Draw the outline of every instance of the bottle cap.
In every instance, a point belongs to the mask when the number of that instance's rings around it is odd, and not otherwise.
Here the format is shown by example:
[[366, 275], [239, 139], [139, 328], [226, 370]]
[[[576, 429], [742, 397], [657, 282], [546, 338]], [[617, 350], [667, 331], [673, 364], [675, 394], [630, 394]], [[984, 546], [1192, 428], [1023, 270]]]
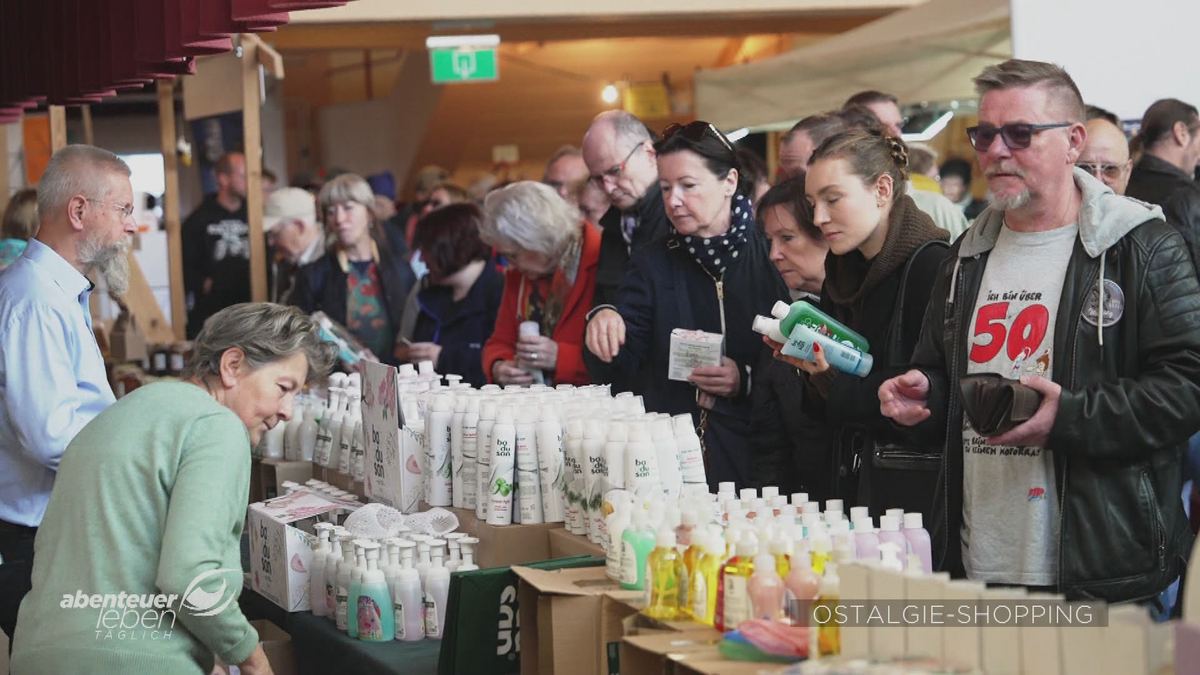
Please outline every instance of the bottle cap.
[[905, 513], [903, 519], [904, 529], [923, 529], [923, 517], [921, 512], [913, 512], [911, 513]]
[[801, 515], [801, 521], [804, 527], [809, 528], [810, 531], [820, 526], [820, 514], [811, 512], [806, 512]]
[[851, 529], [849, 521], [844, 520], [838, 520], [831, 524], [830, 531], [830, 535], [835, 536], [842, 534], [849, 534]]
[[774, 486], [767, 486], [762, 488], [761, 495], [764, 500], [769, 500], [775, 497], [779, 496], [780, 492], [778, 487]]
[[683, 413], [672, 417], [672, 421], [674, 426], [676, 436], [680, 436], [695, 435], [695, 428], [693, 420], [690, 413]]
[[852, 522], [856, 522], [861, 519], [870, 517], [869, 508], [864, 506], [855, 506], [850, 508], [850, 519]]
[[853, 522], [853, 528], [856, 533], [874, 533], [873, 519], [868, 516], [867, 517], [858, 519]]
[[504, 404], [497, 407], [496, 417], [495, 421], [496, 425], [506, 424], [511, 426], [514, 422], [514, 411], [512, 405], [508, 404]]
[[900, 528], [900, 524], [896, 516], [890, 515], [885, 515], [880, 518], [880, 530], [887, 532], [897, 532]]
[[[718, 493], [735, 493], [736, 487], [736, 482], [720, 482], [718, 485]], [[690, 414], [689, 417], [690, 420]]]
[[658, 531], [656, 541], [657, 547], [664, 548], [674, 548], [676, 544], [676, 536], [674, 531], [670, 528], [664, 527]]
[[896, 517], [897, 520], [903, 522], [904, 510], [900, 508], [893, 508], [885, 510], [885, 515], [892, 516]]
[[686, 509], [681, 512], [680, 521], [682, 525], [692, 527], [696, 526], [699, 520], [698, 514], [693, 509]]
[[793, 493], [791, 496], [791, 504], [802, 508], [804, 504], [808, 502], [808, 493]]
[[756, 537], [751, 532], [746, 535], [741, 537], [738, 541], [736, 547], [736, 553], [739, 558], [752, 558], [758, 554], [759, 548], [759, 543]]
[[754, 488], [743, 488], [739, 493], [740, 499], [748, 505], [750, 501], [758, 497], [758, 491]]
[[398, 373], [401, 379], [411, 379], [416, 377], [417, 373], [413, 364], [410, 363], [400, 364]]
[[777, 319], [783, 319], [790, 313], [791, 307], [789, 304], [782, 301], [777, 301], [772, 308], [771, 315]]
[[753, 576], [768, 576], [772, 574], [777, 574], [776, 569], [776, 561], [770, 554], [759, 554], [753, 559], [754, 569]]
[[781, 509], [781, 514], [784, 507], [788, 506], [788, 500], [786, 496], [780, 495], [775, 495], [770, 498], [769, 504], [774, 509]]
[[844, 513], [844, 503], [842, 499], [830, 499], [826, 501], [826, 511], [833, 511], [839, 513]]
[[779, 320], [772, 318], [759, 315], [754, 317], [752, 324], [753, 331], [763, 335], [770, 335], [774, 332], [781, 332], [779, 326]]
[[814, 513], [819, 515], [821, 511], [819, 503], [814, 501], [810, 501], [803, 504], [803, 513]]
[[665, 441], [674, 439], [674, 429], [670, 418], [657, 417], [650, 423], [651, 429], [651, 438], [655, 441]]
[[432, 375], [434, 374], [434, 370], [432, 361], [422, 361], [418, 363], [418, 374], [422, 376]]

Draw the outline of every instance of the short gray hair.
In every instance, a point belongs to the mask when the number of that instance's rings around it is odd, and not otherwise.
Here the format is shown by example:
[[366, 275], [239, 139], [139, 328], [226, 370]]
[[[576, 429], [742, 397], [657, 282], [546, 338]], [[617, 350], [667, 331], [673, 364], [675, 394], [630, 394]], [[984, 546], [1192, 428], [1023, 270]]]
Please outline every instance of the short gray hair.
[[582, 158], [582, 151], [571, 145], [564, 145], [557, 150], [550, 158], [545, 165], [544, 179], [547, 171], [558, 161], [564, 157], [571, 156]]
[[1085, 105], [1081, 93], [1073, 79], [1062, 67], [1051, 63], [1029, 60], [1011, 59], [1002, 63], [986, 67], [973, 81], [977, 92], [980, 97], [991, 91], [1022, 87], [1044, 86], [1063, 107], [1063, 112], [1070, 117], [1069, 122], [1085, 122]]
[[64, 208], [73, 197], [80, 195], [90, 199], [105, 200], [109, 193], [108, 177], [112, 174], [119, 174], [128, 177], [132, 174], [129, 166], [118, 156], [104, 149], [84, 144], [71, 144], [57, 151], [50, 160], [37, 186], [38, 215], [45, 217]]
[[325, 377], [330, 372], [336, 357], [336, 346], [320, 339], [316, 322], [297, 308], [270, 303], [261, 302], [235, 304], [218, 312], [207, 319], [194, 342], [194, 353], [182, 372], [183, 379], [194, 379], [202, 381], [211, 376], [219, 376], [221, 358], [228, 349], [238, 348], [245, 354], [246, 360], [252, 369], [257, 369], [297, 353], [305, 354], [308, 368], [306, 382], [311, 383]]
[[609, 110], [601, 113], [593, 120], [592, 127], [602, 121], [608, 124], [613, 131], [616, 138], [636, 144], [646, 141], [655, 141], [654, 136], [647, 126], [635, 116], [623, 110]]
[[374, 194], [372, 189], [365, 179], [356, 174], [347, 173], [338, 176], [325, 184], [321, 189], [317, 199], [319, 215], [323, 215], [332, 207], [341, 203], [356, 202], [366, 207], [373, 220]]
[[491, 246], [503, 248], [508, 243], [525, 250], [538, 253], [557, 260], [582, 236], [581, 228], [582, 216], [576, 207], [560, 197], [554, 189], [541, 183], [532, 181], [519, 181], [494, 190], [486, 196], [483, 203], [485, 218], [480, 233], [484, 242]]

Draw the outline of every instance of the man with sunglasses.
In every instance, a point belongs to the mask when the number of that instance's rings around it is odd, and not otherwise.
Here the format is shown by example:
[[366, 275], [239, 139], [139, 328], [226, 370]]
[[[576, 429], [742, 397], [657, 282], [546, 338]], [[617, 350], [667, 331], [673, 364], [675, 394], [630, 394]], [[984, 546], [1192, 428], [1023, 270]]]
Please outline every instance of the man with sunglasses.
[[39, 230], [20, 257], [0, 277], [0, 560], [0, 628], [12, 639], [20, 600], [30, 588], [34, 538], [47, 507], [60, 460], [68, 444], [85, 425], [115, 401], [93, 332], [88, 300], [95, 287], [87, 275], [104, 278], [110, 292], [120, 298], [127, 290], [129, 274], [127, 255], [137, 226], [132, 217], [133, 199], [129, 167], [113, 153], [87, 145], [71, 145], [54, 153], [37, 186]]
[[[982, 582], [1053, 590], [1069, 597], [1158, 604], [1158, 597], [1184, 570], [1192, 537], [1181, 504], [1181, 452], [1200, 425], [1200, 286], [1183, 240], [1155, 207], [1116, 195], [1075, 163], [1086, 140], [1083, 99], [1071, 77], [1057, 65], [1012, 59], [984, 70], [974, 81], [980, 94], [979, 125], [967, 130], [989, 184], [991, 205], [953, 246], [934, 287], [910, 371], [880, 386], [881, 413], [909, 429], [914, 439], [942, 449], [943, 464], [933, 514], [934, 566]], [[989, 405], [964, 400], [962, 378], [993, 373], [995, 391], [1034, 400], [1029, 417], [1001, 395]], [[986, 419], [998, 420], [1001, 431], [982, 434], [965, 421], [966, 403]]]
[[1117, 195], [1125, 195], [1132, 165], [1130, 157], [1128, 141], [1123, 131], [1106, 118], [1098, 116], [1086, 121], [1086, 140], [1075, 166], [1088, 172], [1111, 188]]

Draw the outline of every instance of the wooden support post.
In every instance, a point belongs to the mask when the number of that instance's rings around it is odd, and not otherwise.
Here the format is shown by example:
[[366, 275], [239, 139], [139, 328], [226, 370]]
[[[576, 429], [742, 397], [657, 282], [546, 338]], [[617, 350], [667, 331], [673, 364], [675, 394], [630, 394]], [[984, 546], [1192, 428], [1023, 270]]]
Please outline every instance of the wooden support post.
[[66, 112], [64, 107], [51, 105], [49, 110], [51, 145], [51, 150], [52, 154], [67, 146]]
[[262, 156], [261, 142], [260, 91], [261, 91], [258, 54], [261, 41], [243, 35], [241, 39], [242, 56], [243, 131], [247, 183], [246, 188], [246, 199], [250, 258], [251, 300], [257, 302], [268, 301], [266, 247], [263, 229]]
[[0, 124], [0, 213], [5, 209], [9, 200], [11, 191], [9, 170], [10, 166], [8, 148], [9, 125], [5, 124]]
[[174, 103], [174, 79], [159, 79], [157, 85], [161, 148], [164, 161], [165, 190], [162, 207], [167, 236], [169, 259], [169, 280], [171, 299], [171, 315], [174, 337], [181, 342], [186, 336], [186, 312], [183, 273], [179, 180], [176, 147], [176, 127]]
[[90, 105], [83, 105], [81, 108], [85, 143], [88, 145], [95, 145], [94, 136], [93, 124]]

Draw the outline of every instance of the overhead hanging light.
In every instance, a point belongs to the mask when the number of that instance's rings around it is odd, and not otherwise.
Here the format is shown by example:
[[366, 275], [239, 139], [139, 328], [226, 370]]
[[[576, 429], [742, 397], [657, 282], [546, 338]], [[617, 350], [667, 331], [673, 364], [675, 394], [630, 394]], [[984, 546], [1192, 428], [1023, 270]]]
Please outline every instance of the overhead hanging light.
[[617, 87], [613, 84], [608, 84], [603, 90], [601, 95], [604, 102], [611, 105], [617, 101], [619, 94]]

